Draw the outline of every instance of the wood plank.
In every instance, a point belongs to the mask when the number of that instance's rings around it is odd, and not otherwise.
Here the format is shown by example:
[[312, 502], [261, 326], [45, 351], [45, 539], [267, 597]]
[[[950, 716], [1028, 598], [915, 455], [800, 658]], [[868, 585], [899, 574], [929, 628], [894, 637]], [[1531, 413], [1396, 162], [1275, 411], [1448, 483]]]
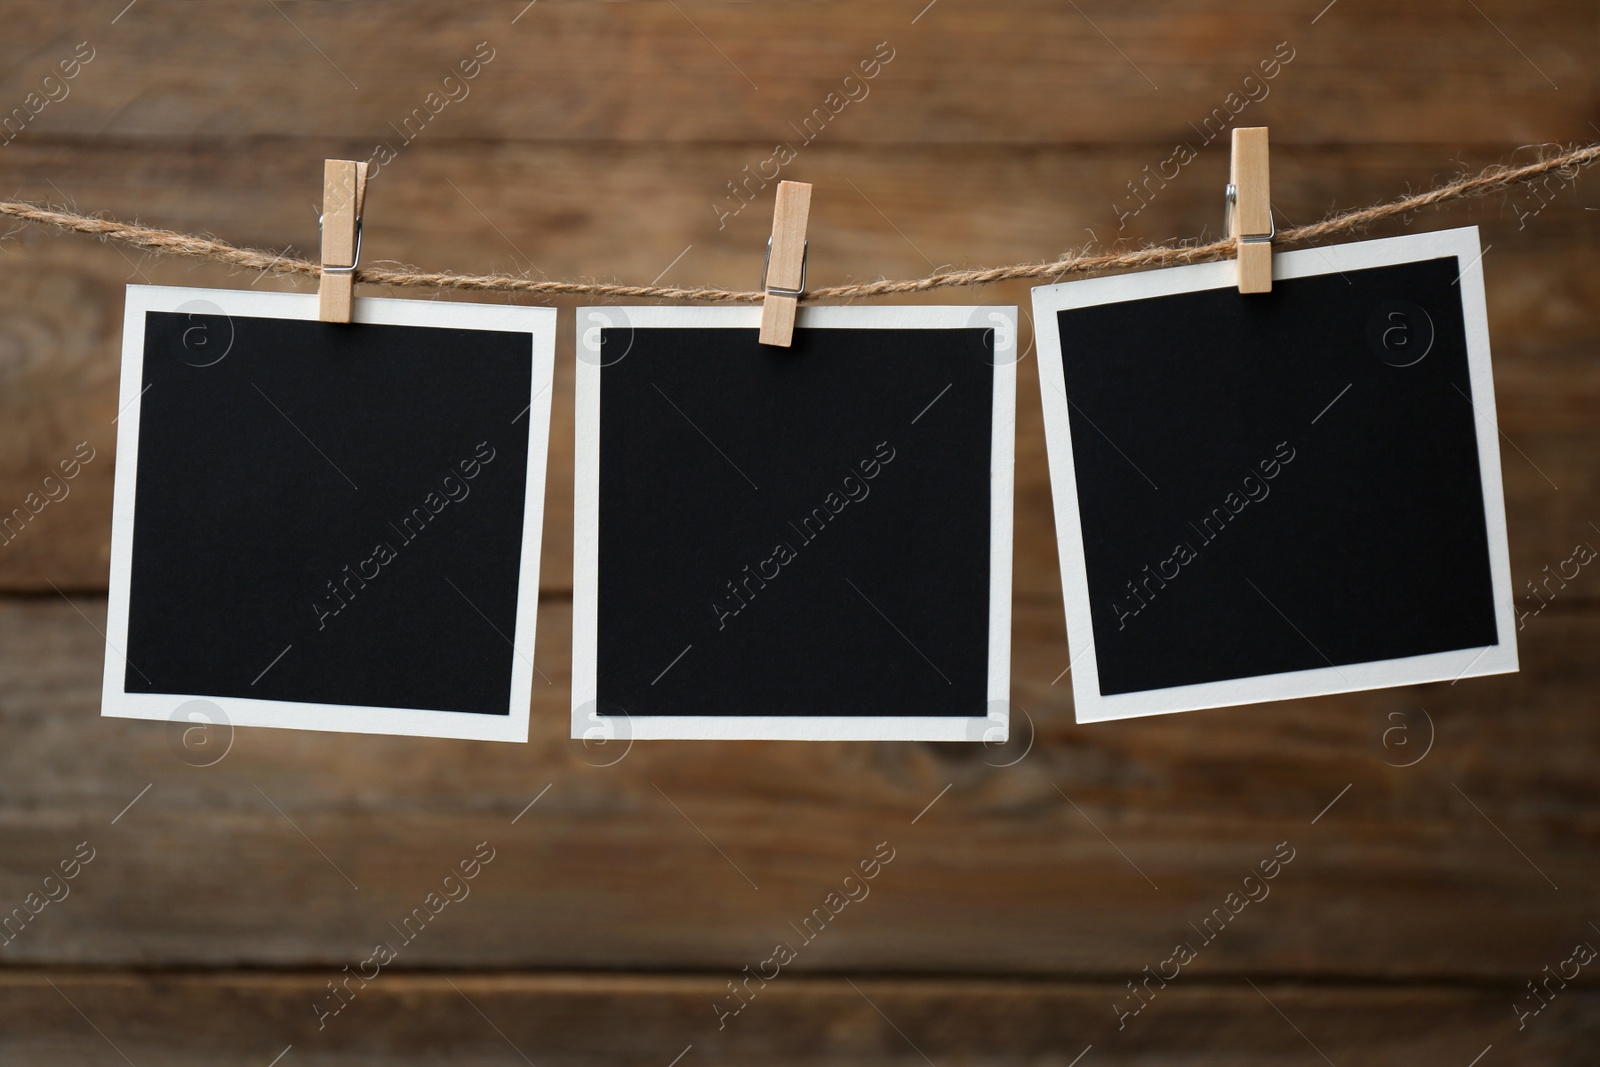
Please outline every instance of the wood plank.
[[[359, 4], [140, 4], [109, 22], [102, 10], [12, 0], [0, 56], [10, 109], [42, 89], [59, 97], [26, 121], [20, 139], [63, 137], [183, 140], [199, 144], [272, 136], [337, 136], [406, 153], [408, 140], [758, 142], [770, 152], [775, 143], [1096, 143], [1136, 140], [1171, 144], [1204, 136], [1207, 122], [1273, 126], [1277, 144], [1527, 142], [1588, 137], [1595, 90], [1593, 6], [1581, 0], [1387, 3], [1347, 0], [1323, 14], [1304, 6], [1165, 1], [1132, 8], [1101, 1], [1076, 7], [1045, 2], [962, 4], [743, 3], [474, 5], [390, 3], [379, 20]], [[85, 41], [94, 56], [63, 89], [43, 81]]]
[[[364, 256], [467, 271], [527, 271], [548, 276], [755, 286], [769, 227], [771, 202], [759, 199], [720, 228], [711, 194], [750, 157], [749, 146], [496, 147], [424, 146], [373, 181]], [[938, 263], [982, 264], [1053, 258], [1082, 234], [1123, 235], [1129, 242], [1217, 232], [1227, 153], [1213, 152], [1163, 188], [1151, 185], [1145, 207], [1126, 188], [1159, 155], [1154, 145], [1091, 150], [819, 149], [802, 161], [817, 188], [809, 272], [814, 285], [881, 276], [916, 276]], [[82, 441], [96, 451], [64, 502], [49, 505], [26, 535], [0, 549], [0, 590], [103, 589], [106, 578], [122, 283], [284, 288], [289, 284], [188, 261], [144, 258], [83, 238], [27, 230], [1, 244], [0, 331], [0, 505], [17, 507]], [[1476, 223], [1483, 226], [1500, 416], [1517, 588], [1569, 555], [1600, 511], [1595, 434], [1600, 432], [1600, 333], [1590, 309], [1600, 305], [1600, 243], [1593, 240], [1592, 191], [1556, 180], [1544, 187], [1428, 213], [1408, 223], [1414, 229]], [[349, 148], [328, 142], [280, 142], [243, 155], [216, 146], [174, 154], [126, 147], [28, 147], [19, 142], [6, 150], [21, 195], [76, 202], [121, 216], [266, 246], [291, 241], [313, 250], [321, 161]], [[1458, 168], [1450, 156], [1431, 149], [1334, 150], [1279, 147], [1274, 153], [1278, 207], [1288, 219], [1304, 223], [1336, 204], [1359, 205], [1433, 183]], [[1055, 599], [1059, 587], [1025, 284], [1009, 285], [928, 293], [928, 302], [1014, 302], [1024, 307], [1019, 412], [1016, 582], [1020, 595]], [[542, 587], [553, 592], [570, 588], [573, 315], [560, 317]]]
[[114, 1062], [190, 1067], [239, 1064], [262, 1067], [284, 1052], [284, 1063], [354, 1067], [424, 1064], [611, 1064], [659, 1067], [707, 1064], [857, 1065], [1138, 1063], [1147, 1067], [1211, 1067], [1220, 1063], [1291, 1067], [1323, 1062], [1406, 1067], [1419, 1063], [1468, 1064], [1492, 1048], [1483, 1062], [1576, 1066], [1591, 1063], [1599, 996], [1593, 987], [1566, 989], [1519, 1033], [1509, 1007], [1516, 990], [1429, 986], [1320, 988], [1259, 978], [1254, 984], [1173, 983], [1119, 1032], [1110, 1005], [1130, 995], [1118, 982], [1032, 983], [778, 977], [720, 1030], [710, 1005], [729, 995], [725, 976], [579, 975], [514, 976], [381, 974], [364, 988], [353, 980], [349, 1004], [319, 1030], [313, 1008], [330, 974], [87, 974], [58, 970], [0, 975], [0, 1056], [8, 1062], [97, 1067]]
[[[1587, 892], [1600, 864], [1595, 774], [1600, 581], [1586, 571], [1521, 631], [1521, 675], [1084, 727], [1073, 725], [1034, 363], [1024, 356], [1019, 409], [1015, 695], [1027, 725], [1011, 745], [690, 743], [589, 746], [567, 740], [573, 318], [562, 304], [540, 624], [532, 742], [511, 746], [239, 729], [219, 763], [174, 725], [97, 718], [104, 602], [55, 592], [104, 589], [122, 283], [285, 287], [284, 283], [42, 234], [0, 233], [0, 509], [21, 501], [83, 441], [96, 450], [72, 485], [0, 558], [0, 602], [0, 917], [85, 840], [98, 850], [61, 899], [0, 944], [0, 1063], [326, 1065], [588, 1063], [1055, 1064], [1588, 1064], [1600, 1035], [1596, 980], [1588, 974], [1519, 1032], [1512, 1008], [1526, 982], [1596, 938]], [[1278, 5], [1053, 3], [525, 4], [331, 4], [78, 6], [6, 0], [0, 47], [0, 147], [7, 192], [312, 253], [322, 159], [395, 151], [374, 180], [365, 258], [468, 271], [753, 287], [776, 179], [749, 178], [790, 144], [780, 177], [816, 183], [812, 284], [1054, 257], [1086, 240], [1135, 244], [1218, 232], [1226, 124], [1272, 126], [1280, 226], [1393, 196], [1550, 140], [1594, 140], [1596, 12], [1587, 0]], [[1536, 188], [1425, 214], [1374, 233], [1483, 223], [1516, 584], [1599, 539], [1600, 257], [1593, 186], [1556, 177]], [[496, 858], [359, 1000], [319, 1032], [311, 999], [394, 930], [482, 840]], [[711, 1006], [744, 965], [758, 965], [882, 841], [896, 857], [757, 1002], [721, 1031]], [[1112, 1006], [1181, 939], [1200, 944], [1198, 959], [1123, 1031]], [[1210, 940], [1196, 929], [1281, 841], [1297, 850], [1270, 890]], [[60, 99], [38, 105], [44, 79], [83, 40], [95, 49]], [[426, 99], [482, 42], [491, 49], [463, 100]], [[827, 100], [882, 41], [893, 53], [857, 101]], [[930, 294], [929, 302], [1028, 303], [1026, 286]], [[1294, 53], [1270, 82], [1245, 82], [1282, 43]], [[1180, 143], [1198, 157], [1171, 172]]]
[[[1600, 874], [1600, 791], [1590, 757], [1600, 739], [1600, 687], [1594, 683], [1600, 612], [1549, 610], [1521, 634], [1522, 674], [1082, 727], [1072, 723], [1059, 607], [1019, 611], [1015, 643], [1016, 740], [1006, 746], [713, 742], [589, 745], [567, 740], [569, 606], [543, 604], [536, 661], [551, 683], [537, 686], [527, 746], [244, 729], [201, 750], [171, 724], [96, 719], [104, 603], [44, 598], [0, 600], [0, 860], [0, 905], [17, 905], [82, 841], [98, 851], [62, 902], [50, 905], [1, 951], [15, 965], [327, 967], [361, 959], [485, 840], [497, 855], [457, 907], [406, 950], [406, 967], [732, 969], [763, 959], [885, 842], [895, 856], [794, 969], [1129, 978], [1168, 957], [1180, 939], [1199, 946], [1192, 974], [1520, 984], [1590, 933], [1589, 886]], [[1199, 928], [1283, 842], [1295, 854], [1260, 899], [1222, 929]]]

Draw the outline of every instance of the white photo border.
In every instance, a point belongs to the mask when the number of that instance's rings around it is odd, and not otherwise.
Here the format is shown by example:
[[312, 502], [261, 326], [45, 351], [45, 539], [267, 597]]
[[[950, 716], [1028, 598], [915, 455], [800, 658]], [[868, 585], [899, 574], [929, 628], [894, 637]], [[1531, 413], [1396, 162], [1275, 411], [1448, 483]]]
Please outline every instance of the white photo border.
[[573, 606], [572, 737], [592, 741], [652, 739], [891, 740], [1004, 742], [1009, 730], [1012, 556], [1017, 340], [1017, 308], [1009, 306], [914, 306], [800, 308], [796, 325], [799, 329], [954, 329], [981, 326], [995, 330], [990, 485], [990, 545], [988, 711], [986, 716], [630, 716], [620, 725], [593, 711], [597, 697], [599, 466], [601, 330], [623, 324], [637, 328], [758, 329], [761, 307], [599, 306], [577, 308], [574, 582]]
[[268, 700], [194, 694], [129, 694], [125, 689], [127, 639], [145, 337], [147, 312], [187, 312], [245, 318], [317, 321], [318, 295], [158, 286], [128, 285], [124, 316], [102, 713], [104, 717], [168, 721], [187, 700], [204, 700], [220, 708], [230, 725], [526, 743], [528, 739], [537, 610], [557, 314], [554, 308], [359, 297], [353, 301], [353, 323], [514, 332], [530, 336], [533, 373], [527, 414], [528, 454], [510, 699], [507, 715]]
[[1277, 253], [1272, 256], [1274, 281], [1453, 257], [1461, 264], [1460, 288], [1494, 598], [1496, 645], [1334, 667], [1325, 667], [1111, 695], [1100, 693], [1063, 367], [1063, 346], [1057, 311], [1185, 293], [1237, 287], [1236, 263], [1231, 260], [1042, 286], [1032, 289], [1040, 385], [1070, 653], [1076, 722], [1093, 722], [1514, 672], [1518, 669], [1511, 579], [1480, 240], [1476, 225], [1440, 231]]

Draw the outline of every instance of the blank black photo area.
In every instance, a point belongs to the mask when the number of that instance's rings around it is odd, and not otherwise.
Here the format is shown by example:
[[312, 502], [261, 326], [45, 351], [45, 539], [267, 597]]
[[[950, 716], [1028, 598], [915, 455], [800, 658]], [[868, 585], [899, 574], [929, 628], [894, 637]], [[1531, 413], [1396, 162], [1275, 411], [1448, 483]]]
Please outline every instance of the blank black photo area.
[[[595, 568], [594, 698], [600, 714], [630, 718], [812, 719], [865, 718], [980, 720], [990, 713], [995, 549], [1001, 548], [1009, 587], [1009, 544], [993, 545], [997, 330], [974, 309], [939, 309], [935, 313], [963, 312], [958, 328], [807, 328], [805, 311], [790, 349], [760, 345], [753, 319], [747, 327], [613, 325], [600, 333]], [[1005, 425], [1003, 488], [1009, 512], [1009, 424]], [[847, 322], [864, 309], [824, 309]], [[762, 736], [758, 723], [738, 736]]]
[[[1270, 294], [1241, 295], [1226, 274], [1220, 286], [1055, 310], [1064, 394], [1043, 398], [1063, 409], [1070, 428], [1072, 485], [1055, 489], [1074, 493], [1094, 657], [1092, 696], [1106, 697], [1321, 670], [1296, 692], [1331, 691], [1430, 679], [1444, 668], [1413, 659], [1438, 654], [1476, 650], [1512, 640], [1501, 619], [1510, 589], [1493, 564], [1506, 553], [1497, 454], [1480, 455], [1488, 357], [1475, 387], [1463, 279], [1470, 257], [1451, 254], [1367, 267], [1319, 263], [1315, 250], [1292, 254], [1304, 275], [1277, 279]], [[1201, 707], [1291, 693], [1223, 687], [1182, 699]], [[1411, 664], [1391, 676], [1353, 669], [1392, 661]], [[1496, 656], [1485, 668], [1510, 669]]]
[[[511, 642], [536, 590], [524, 587], [525, 539], [540, 531], [525, 529], [535, 357], [530, 331], [359, 322], [354, 325], [226, 313], [215, 302], [195, 300], [191, 310], [144, 312], [137, 412], [136, 463], [127, 564], [125, 645], [114, 665], [122, 695], [170, 694], [261, 702], [300, 706], [298, 717], [274, 722], [270, 711], [227, 712], [234, 721], [342, 729], [341, 708], [434, 712], [445, 718], [515, 716], [514, 678], [530, 668], [518, 662]], [[415, 726], [368, 721], [364, 729], [473, 736], [470, 725]], [[434, 314], [471, 317], [470, 305], [457, 305]]]

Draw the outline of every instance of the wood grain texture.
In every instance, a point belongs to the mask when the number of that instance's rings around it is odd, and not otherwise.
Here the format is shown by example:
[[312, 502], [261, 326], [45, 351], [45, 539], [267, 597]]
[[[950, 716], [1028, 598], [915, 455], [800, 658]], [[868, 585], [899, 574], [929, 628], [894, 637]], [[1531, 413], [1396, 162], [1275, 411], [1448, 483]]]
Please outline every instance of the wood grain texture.
[[[1600, 204], [1594, 182], [1555, 175], [1533, 187], [1414, 216], [1374, 234], [1481, 225], [1523, 671], [1510, 676], [1079, 727], [1074, 722], [1030, 323], [1020, 316], [1013, 741], [1006, 745], [568, 741], [573, 315], [561, 308], [545, 530], [532, 737], [526, 746], [184, 726], [98, 718], [122, 291], [126, 282], [281, 290], [287, 283], [32, 230], [0, 231], [0, 515], [82, 447], [92, 451], [70, 489], [0, 550], [0, 920], [0, 1064], [171, 1065], [639, 1064], [1018, 1065], [1590, 1064], [1600, 1031], [1596, 978], [1587, 971], [1520, 1031], [1512, 1004], [1599, 924], [1600, 573], [1587, 567], [1544, 607], [1524, 587], [1600, 536]], [[1060, 257], [1067, 249], [1216, 236], [1229, 164], [1222, 126], [1270, 126], [1279, 224], [1303, 223], [1596, 133], [1600, 21], [1591, 0], [1187, 2], [604, 3], [200, 4], [0, 0], [0, 172], [7, 193], [313, 256], [324, 158], [372, 161], [363, 261], [548, 277], [754, 287], [779, 179], [813, 183], [811, 286]], [[746, 965], [757, 967], [885, 841], [895, 857], [744, 1012], [719, 1031], [712, 1004]], [[415, 911], [482, 841], [495, 859], [322, 1031], [311, 1002]], [[1120, 1031], [1113, 1006], [1182, 939], [1199, 946], [1195, 961]], [[1270, 889], [1211, 938], [1197, 929], [1282, 842], [1296, 851]], [[96, 851], [63, 898], [19, 922], [15, 912], [83, 841]], [[1025, 285], [929, 294], [927, 302], [1029, 304]]]
[[[710, 208], [718, 181], [752, 159], [747, 146], [550, 147], [422, 146], [371, 182], [363, 256], [471, 271], [514, 269], [554, 277], [755, 285], [770, 228], [771, 191], [722, 223]], [[813, 286], [880, 276], [917, 276], [944, 262], [968, 265], [1053, 257], [1081, 238], [1125, 234], [1127, 242], [1218, 233], [1229, 160], [1220, 146], [1141, 202], [1125, 187], [1161, 155], [1155, 146], [1092, 150], [815, 149], [798, 161], [815, 185], [808, 277]], [[0, 508], [16, 507], [82, 441], [98, 451], [61, 505], [50, 505], [22, 536], [0, 548], [0, 589], [105, 588], [123, 284], [136, 283], [285, 289], [289, 283], [183, 260], [144, 258], [79, 237], [28, 230], [1, 244], [0, 334]], [[1382, 233], [1470, 224], [1482, 226], [1505, 477], [1510, 497], [1515, 585], [1565, 558], [1600, 510], [1593, 435], [1600, 430], [1600, 329], [1589, 310], [1600, 305], [1600, 249], [1586, 186], [1555, 182], [1508, 200], [1489, 198], [1434, 211]], [[315, 247], [321, 160], [346, 148], [326, 143], [241, 154], [220, 149], [171, 152], [115, 146], [30, 148], [17, 143], [5, 150], [21, 195], [100, 206], [115, 215], [265, 246]], [[1385, 151], [1280, 147], [1273, 153], [1279, 210], [1296, 222], [1434, 182], [1460, 168], [1453, 156], [1426, 148]], [[1018, 591], [1054, 599], [1059, 588], [1026, 285], [1011, 284], [931, 293], [923, 302], [1021, 305], [1016, 537]], [[571, 588], [572, 317], [560, 316], [541, 585], [552, 592]]]
[[1409, 1067], [1419, 1063], [1468, 1064], [1492, 1045], [1483, 1062], [1586, 1067], [1600, 1033], [1600, 998], [1594, 989], [1567, 989], [1520, 1033], [1507, 1006], [1514, 991], [1500, 988], [1372, 987], [1322, 989], [1267, 980], [1216, 985], [1200, 981], [1171, 986], [1120, 1032], [1110, 1009], [1121, 983], [990, 982], [779, 977], [720, 1031], [710, 1004], [728, 995], [723, 976], [583, 975], [513, 976], [382, 974], [319, 1030], [312, 1006], [329, 974], [105, 975], [43, 971], [0, 976], [0, 1054], [9, 1063], [89, 1067], [121, 1062], [113, 1045], [136, 1064], [196, 1067], [225, 1063], [265, 1065], [292, 1045], [282, 1061], [325, 1067], [403, 1067], [414, 1064], [660, 1067], [705, 1064], [790, 1063], [818, 1067], [918, 1067], [1001, 1062], [1068, 1066], [1075, 1062], [1174, 1067], [1324, 1063]]
[[970, 3], [920, 0], [748, 3], [518, 3], [443, 5], [414, 1], [366, 4], [139, 4], [110, 25], [111, 5], [10, 1], [0, 68], [15, 71], [9, 108], [85, 40], [96, 56], [24, 130], [22, 138], [180, 139], [200, 144], [246, 137], [353, 137], [365, 150], [433, 139], [759, 143], [818, 141], [885, 144], [1174, 142], [1193, 137], [1218, 110], [1248, 125], [1271, 125], [1278, 143], [1527, 143], [1590, 136], [1596, 33], [1593, 5], [1583, 0], [1489, 2], [1344, 0], [1318, 18], [1322, 5], [1169, 0], [1145, 4]]
[[[1522, 632], [1522, 674], [1116, 723], [1073, 724], [1060, 607], [1022, 609], [1015, 623], [1015, 739], [1007, 745], [568, 741], [569, 605], [542, 606], [531, 736], [528, 746], [245, 729], [201, 747], [174, 724], [97, 719], [103, 602], [51, 597], [0, 603], [0, 640], [9, 653], [0, 688], [0, 902], [19, 901], [82, 840], [99, 850], [64, 902], [49, 907], [1, 952], [12, 962], [119, 966], [338, 966], [364, 957], [480, 841], [498, 851], [466, 899], [404, 953], [407, 967], [733, 969], [759, 961], [884, 841], [896, 852], [863, 901], [845, 910], [793, 967], [798, 971], [1134, 976], [1188, 939], [1200, 950], [1193, 974], [1460, 982], [1536, 976], [1557, 949], [1587, 937], [1600, 865], [1600, 793], [1588, 755], [1600, 741], [1600, 696], [1592, 681], [1600, 612], [1550, 610]], [[1208, 944], [1197, 928], [1281, 842], [1296, 853], [1269, 891]]]

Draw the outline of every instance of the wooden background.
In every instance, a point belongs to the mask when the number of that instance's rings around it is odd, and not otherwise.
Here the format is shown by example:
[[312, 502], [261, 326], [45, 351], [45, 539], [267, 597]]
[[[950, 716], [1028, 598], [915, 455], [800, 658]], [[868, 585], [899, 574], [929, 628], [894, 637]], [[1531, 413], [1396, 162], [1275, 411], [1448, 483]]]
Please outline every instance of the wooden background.
[[[98, 458], [0, 554], [0, 910], [15, 908], [82, 841], [96, 852], [70, 889], [0, 950], [0, 1063], [68, 1065], [535, 1064], [1030, 1064], [1588, 1064], [1600, 1035], [1600, 969], [1592, 964], [1519, 1028], [1513, 1005], [1584, 941], [1600, 947], [1600, 564], [1585, 567], [1518, 634], [1523, 670], [1512, 676], [1082, 727], [1075, 725], [1033, 359], [1021, 363], [1016, 515], [1015, 741], [1001, 748], [945, 744], [647, 743], [588, 747], [566, 739], [570, 624], [572, 359], [559, 360], [548, 499], [532, 738], [512, 745], [241, 730], [192, 752], [163, 724], [98, 719], [122, 289], [127, 282], [269, 288], [287, 284], [31, 229], [0, 239], [0, 505], [9, 510], [84, 440]], [[1236, 121], [1270, 125], [1280, 226], [1376, 201], [1559, 141], [1597, 140], [1600, 10], [1592, 0], [1350, 0], [1028, 3], [335, 3], [0, 2], [0, 107], [8, 113], [84, 40], [95, 57], [0, 155], [0, 191], [265, 247], [313, 250], [323, 157], [365, 158], [482, 41], [494, 59], [371, 183], [364, 257], [442, 269], [751, 287], [758, 277], [772, 190], [720, 228], [714, 205], [883, 41], [895, 57], [782, 175], [813, 182], [811, 284], [1055, 257], [1080, 245], [1216, 234], [1228, 156], [1219, 139], [1119, 229], [1136, 182], [1285, 42], [1295, 56]], [[1382, 232], [1482, 226], [1515, 582], [1519, 591], [1600, 537], [1600, 198], [1594, 176], [1421, 214]], [[897, 850], [865, 901], [850, 906], [723, 1030], [712, 1006], [882, 841]], [[497, 852], [471, 889], [319, 1031], [314, 1004], [483, 840]], [[1116, 1025], [1129, 981], [1164, 960], [1280, 841], [1297, 851], [1278, 879], [1137, 1016]], [[1025, 286], [938, 294], [938, 301], [1028, 304]]]

